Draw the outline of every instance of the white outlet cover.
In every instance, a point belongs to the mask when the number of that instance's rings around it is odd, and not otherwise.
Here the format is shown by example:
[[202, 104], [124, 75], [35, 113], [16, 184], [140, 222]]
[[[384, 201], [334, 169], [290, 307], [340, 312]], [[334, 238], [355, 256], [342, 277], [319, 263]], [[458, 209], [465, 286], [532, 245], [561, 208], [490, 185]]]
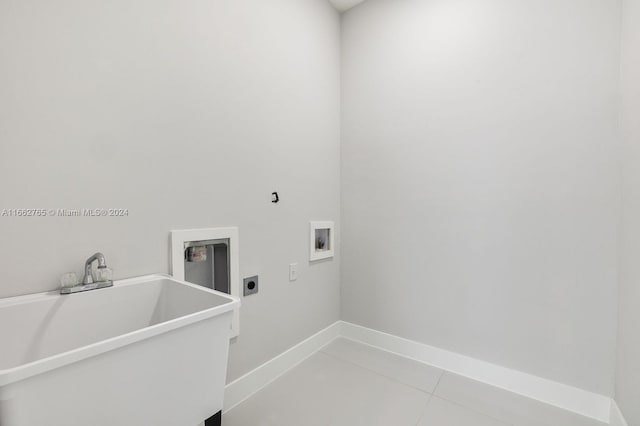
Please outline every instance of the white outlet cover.
[[289, 281], [296, 281], [297, 279], [297, 273], [298, 263], [293, 263], [289, 265]]

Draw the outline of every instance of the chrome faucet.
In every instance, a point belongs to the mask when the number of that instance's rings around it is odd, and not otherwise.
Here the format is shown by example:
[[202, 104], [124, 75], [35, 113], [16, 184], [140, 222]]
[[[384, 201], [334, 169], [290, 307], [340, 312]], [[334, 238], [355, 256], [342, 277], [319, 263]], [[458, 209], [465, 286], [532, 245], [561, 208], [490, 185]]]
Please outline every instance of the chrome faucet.
[[[111, 270], [107, 267], [105, 258], [102, 253], [96, 253], [85, 261], [84, 276], [81, 283], [68, 287], [63, 286], [60, 290], [60, 294], [68, 294], [104, 288], [113, 286], [113, 282], [111, 276]], [[97, 277], [94, 276], [92, 267], [94, 262], [98, 261], [97, 272]]]
[[98, 269], [104, 269], [107, 267], [105, 258], [102, 253], [97, 253], [92, 256], [86, 260], [85, 265], [85, 273], [82, 282], [85, 285], [94, 283], [92, 267], [93, 262], [98, 261]]

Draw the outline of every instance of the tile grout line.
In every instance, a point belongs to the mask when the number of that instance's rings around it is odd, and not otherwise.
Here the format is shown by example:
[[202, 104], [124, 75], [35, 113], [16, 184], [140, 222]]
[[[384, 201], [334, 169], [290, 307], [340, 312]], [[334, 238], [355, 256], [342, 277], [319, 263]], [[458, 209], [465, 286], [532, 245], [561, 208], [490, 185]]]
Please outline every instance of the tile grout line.
[[429, 397], [423, 409], [421, 414], [418, 418], [416, 423], [415, 426], [419, 426], [424, 417], [425, 417], [427, 409], [434, 396], [433, 394], [429, 394]]
[[[507, 426], [515, 426], [509, 421], [499, 419], [488, 414], [466, 406], [458, 402], [450, 400], [441, 396], [436, 395], [436, 392], [447, 371], [440, 369], [440, 374], [432, 393], [405, 383], [395, 378], [382, 374], [367, 367], [361, 365], [353, 361], [344, 359], [336, 355], [324, 351], [323, 349], [331, 343], [331, 342], [323, 347], [318, 351], [332, 358], [353, 365], [380, 376], [391, 380], [395, 382], [411, 388], [427, 394], [428, 398], [421, 414], [415, 426], [418, 426], [420, 422], [426, 413], [426, 411], [433, 398], [439, 398], [452, 404], [476, 414], [493, 420]], [[384, 351], [406, 360], [413, 360], [411, 359], [392, 352]], [[364, 345], [377, 349], [374, 345]], [[438, 368], [429, 365], [425, 364], [432, 368]]]
[[[420, 422], [426, 413], [428, 406], [434, 398], [438, 398], [453, 404], [476, 414], [478, 414], [491, 419], [509, 426], [513, 426], [513, 423], [500, 419], [496, 418], [492, 416], [469, 407], [455, 401], [452, 401], [448, 399], [438, 395], [436, 393], [441, 382], [444, 377], [444, 375], [448, 373], [446, 370], [442, 370], [440, 376], [428, 401], [424, 411], [419, 420]], [[416, 426], [420, 423], [418, 422]]]
[[511, 421], [503, 420], [488, 414], [466, 406], [461, 403], [439, 396], [434, 395], [434, 397], [450, 403], [454, 405], [474, 413], [493, 420], [497, 422], [501, 423], [506, 426], [515, 426]]
[[[359, 364], [356, 362], [342, 358], [336, 355], [326, 352], [325, 353], [321, 348], [320, 352], [334, 359], [354, 365], [369, 372], [373, 373], [381, 377], [383, 377], [397, 383], [410, 388], [429, 395], [433, 395], [437, 386], [433, 388], [433, 392], [429, 392], [425, 390], [412, 385], [406, 383], [395, 378], [381, 373], [372, 369]], [[442, 369], [441, 371], [443, 374], [444, 372]], [[436, 368], [435, 366], [431, 368]]]
[[433, 389], [433, 393], [430, 394], [426, 404], [425, 405], [420, 416], [419, 417], [415, 426], [419, 426], [421, 422], [425, 416], [427, 412], [429, 405], [435, 396], [435, 393], [445, 373], [445, 371], [441, 369], [441, 372], [436, 384]]
[[434, 386], [433, 395], [435, 395], [442, 380], [446, 372], [445, 370], [442, 370], [435, 387]]

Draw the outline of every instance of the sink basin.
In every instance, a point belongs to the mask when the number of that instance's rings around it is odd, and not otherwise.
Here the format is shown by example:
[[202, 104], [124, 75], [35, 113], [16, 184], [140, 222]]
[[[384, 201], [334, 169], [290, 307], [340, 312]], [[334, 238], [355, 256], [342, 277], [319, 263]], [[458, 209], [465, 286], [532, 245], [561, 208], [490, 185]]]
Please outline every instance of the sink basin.
[[0, 426], [30, 426], [46, 424], [61, 426], [195, 426], [222, 409], [232, 312], [239, 304], [239, 299], [160, 274], [118, 281], [110, 288], [69, 295], [60, 295], [54, 292], [0, 299]]

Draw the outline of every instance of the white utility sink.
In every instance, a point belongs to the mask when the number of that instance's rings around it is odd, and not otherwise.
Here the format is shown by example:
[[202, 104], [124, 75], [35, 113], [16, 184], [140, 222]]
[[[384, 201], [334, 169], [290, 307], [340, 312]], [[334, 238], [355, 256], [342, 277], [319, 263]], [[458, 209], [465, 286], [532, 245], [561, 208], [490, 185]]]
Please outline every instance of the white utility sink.
[[237, 298], [162, 275], [154, 275], [114, 282], [114, 287], [69, 295], [60, 295], [54, 292], [0, 299], [0, 426], [52, 425], [57, 426], [195, 426], [222, 409], [232, 311], [240, 303]]

